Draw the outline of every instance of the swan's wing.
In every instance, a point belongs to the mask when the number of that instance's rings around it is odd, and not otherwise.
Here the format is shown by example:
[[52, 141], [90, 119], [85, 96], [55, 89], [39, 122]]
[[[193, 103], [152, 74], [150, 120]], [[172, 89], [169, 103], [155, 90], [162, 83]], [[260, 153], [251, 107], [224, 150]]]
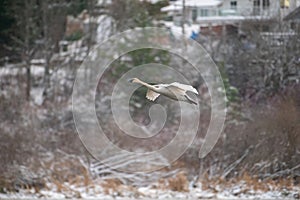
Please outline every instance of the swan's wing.
[[152, 90], [148, 89], [147, 93], [146, 94], [146, 98], [152, 101], [154, 101], [160, 94], [155, 92]]
[[173, 86], [185, 91], [189, 91], [192, 92], [196, 94], [198, 94], [198, 92], [195, 88], [190, 85], [183, 84], [176, 82], [172, 83], [171, 82], [170, 86]]
[[172, 94], [170, 95], [184, 95], [186, 94], [186, 90], [183, 89], [177, 86], [171, 85], [173, 84], [170, 84], [165, 86]]

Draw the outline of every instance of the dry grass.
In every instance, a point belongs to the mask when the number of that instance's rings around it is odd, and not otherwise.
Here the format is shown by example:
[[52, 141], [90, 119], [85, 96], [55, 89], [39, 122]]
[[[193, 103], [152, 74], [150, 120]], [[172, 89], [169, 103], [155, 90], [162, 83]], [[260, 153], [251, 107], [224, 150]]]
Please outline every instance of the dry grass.
[[241, 194], [246, 194], [251, 192], [252, 191], [258, 191], [262, 192], [275, 191], [292, 190], [295, 186], [294, 181], [292, 177], [288, 178], [282, 178], [275, 180], [262, 180], [256, 176], [252, 176], [248, 173], [246, 172], [241, 175], [242, 176], [235, 177], [228, 179], [219, 179], [221, 178], [208, 179], [206, 175], [199, 181], [201, 181], [201, 185], [203, 190], [208, 190], [212, 191], [216, 193], [220, 192], [226, 189], [235, 188], [233, 187], [238, 187], [240, 188], [236, 194], [236, 195]]
[[178, 172], [175, 177], [171, 177], [166, 179], [160, 179], [156, 188], [158, 189], [169, 190], [180, 192], [187, 192], [189, 191], [188, 186], [189, 182], [187, 178], [187, 176], [185, 172]]
[[169, 182], [168, 187], [173, 191], [183, 192], [187, 192], [189, 191], [188, 188], [188, 181], [187, 177], [185, 173], [181, 172], [176, 175], [177, 176], [173, 178], [169, 178], [168, 180], [168, 184]]
[[120, 180], [116, 179], [109, 179], [107, 180], [103, 183], [100, 185], [103, 187], [105, 195], [106, 194], [110, 194], [116, 192], [118, 192], [119, 189], [122, 184]]
[[104, 194], [114, 196], [125, 196], [127, 195], [123, 193], [131, 193], [134, 198], [136, 198], [144, 196], [144, 194], [138, 191], [137, 188], [130, 185], [124, 185], [120, 180], [116, 179], [108, 179], [101, 183], [101, 184]]

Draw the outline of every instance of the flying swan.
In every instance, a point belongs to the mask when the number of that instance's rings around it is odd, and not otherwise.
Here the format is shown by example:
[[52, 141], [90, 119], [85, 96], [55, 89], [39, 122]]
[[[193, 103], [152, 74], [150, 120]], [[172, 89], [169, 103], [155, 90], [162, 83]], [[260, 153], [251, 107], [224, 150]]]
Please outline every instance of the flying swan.
[[170, 84], [161, 84], [151, 85], [142, 81], [137, 78], [134, 78], [127, 80], [132, 83], [137, 83], [147, 87], [149, 89], [148, 90], [146, 94], [146, 98], [152, 101], [154, 101], [160, 96], [158, 95], [163, 95], [177, 101], [183, 101], [188, 103], [197, 105], [197, 102], [192, 99], [187, 93], [189, 91], [198, 94], [198, 91], [193, 87], [189, 85], [183, 84], [176, 82], [174, 82]]

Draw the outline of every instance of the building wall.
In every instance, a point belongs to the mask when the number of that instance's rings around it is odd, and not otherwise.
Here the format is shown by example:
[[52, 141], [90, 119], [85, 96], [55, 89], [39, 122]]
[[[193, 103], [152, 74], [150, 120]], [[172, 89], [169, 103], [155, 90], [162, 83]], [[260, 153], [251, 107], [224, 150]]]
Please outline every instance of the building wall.
[[[239, 16], [250, 17], [256, 16], [272, 18], [276, 18], [278, 17], [283, 18], [293, 10], [294, 10], [297, 5], [300, 4], [300, 0], [288, 0], [290, 5], [289, 7], [285, 8], [281, 8], [281, 0], [222, 0], [222, 4], [220, 6], [206, 7], [186, 7], [186, 22], [191, 23], [195, 23], [195, 22], [208, 24], [209, 23], [228, 23], [228, 20], [232, 22], [237, 22]], [[231, 2], [236, 2], [236, 7], [232, 6]], [[222, 18], [222, 16], [228, 16], [228, 18]], [[238, 16], [236, 17], [230, 17], [233, 15]], [[234, 8], [236, 12], [233, 11]]]
[[[265, 0], [223, 0], [223, 3], [221, 7], [222, 10], [228, 10], [232, 9], [231, 4], [231, 2], [235, 1], [237, 2], [237, 6], [236, 11], [237, 9], [237, 15], [248, 16], [258, 15], [263, 16], [274, 16], [278, 15], [279, 11], [280, 2], [277, 0], [269, 0], [269, 6], [268, 8], [264, 8], [263, 5], [263, 1]], [[254, 5], [254, 1], [260, 1], [259, 5], [255, 6]]]
[[[186, 8], [188, 11], [187, 15], [188, 19], [195, 19], [195, 17], [193, 17], [193, 10], [196, 10], [197, 14], [197, 18], [205, 17], [233, 15], [242, 16], [264, 16], [273, 17], [280, 16], [279, 13], [283, 13], [283, 9], [280, 8], [280, 0], [224, 0], [220, 7], [195, 8], [191, 7]], [[291, 0], [289, 1], [294, 1], [296, 2], [292, 3], [294, 6], [294, 8], [298, 1], [300, 4], [300, 0]], [[234, 7], [230, 4], [233, 2], [236, 2], [236, 7]], [[268, 6], [264, 6], [263, 2], [267, 2], [268, 1]], [[284, 11], [289, 12], [292, 8], [288, 9], [284, 9]], [[255, 2], [260, 2], [255, 5], [254, 1]], [[236, 12], [233, 11], [236, 10]], [[195, 20], [190, 20], [193, 21]]]
[[224, 10], [230, 10], [232, 9], [231, 4], [231, 2], [235, 1], [237, 2], [237, 6], [236, 9], [238, 15], [250, 15], [252, 12], [252, 6], [253, 4], [252, 0], [251, 1], [247, 0], [223, 0], [223, 3], [221, 9]]
[[289, 0], [290, 8], [290, 10], [293, 10], [300, 6], [300, 0]]

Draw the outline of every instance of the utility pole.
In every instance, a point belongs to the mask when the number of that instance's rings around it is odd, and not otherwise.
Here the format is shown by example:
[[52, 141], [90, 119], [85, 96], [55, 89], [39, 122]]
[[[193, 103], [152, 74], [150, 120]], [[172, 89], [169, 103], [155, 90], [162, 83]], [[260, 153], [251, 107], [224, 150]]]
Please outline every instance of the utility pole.
[[186, 9], [185, 0], [182, 0], [182, 18], [181, 22], [182, 30], [182, 36], [184, 45], [183, 52], [185, 52], [187, 47], [187, 39], [185, 37], [185, 29], [186, 13]]
[[185, 18], [186, 13], [185, 2], [185, 0], [182, 0], [182, 20], [181, 24], [182, 28], [182, 33], [184, 37], [185, 33], [185, 27], [184, 26], [185, 22], [186, 18], [185, 20], [186, 16]]

